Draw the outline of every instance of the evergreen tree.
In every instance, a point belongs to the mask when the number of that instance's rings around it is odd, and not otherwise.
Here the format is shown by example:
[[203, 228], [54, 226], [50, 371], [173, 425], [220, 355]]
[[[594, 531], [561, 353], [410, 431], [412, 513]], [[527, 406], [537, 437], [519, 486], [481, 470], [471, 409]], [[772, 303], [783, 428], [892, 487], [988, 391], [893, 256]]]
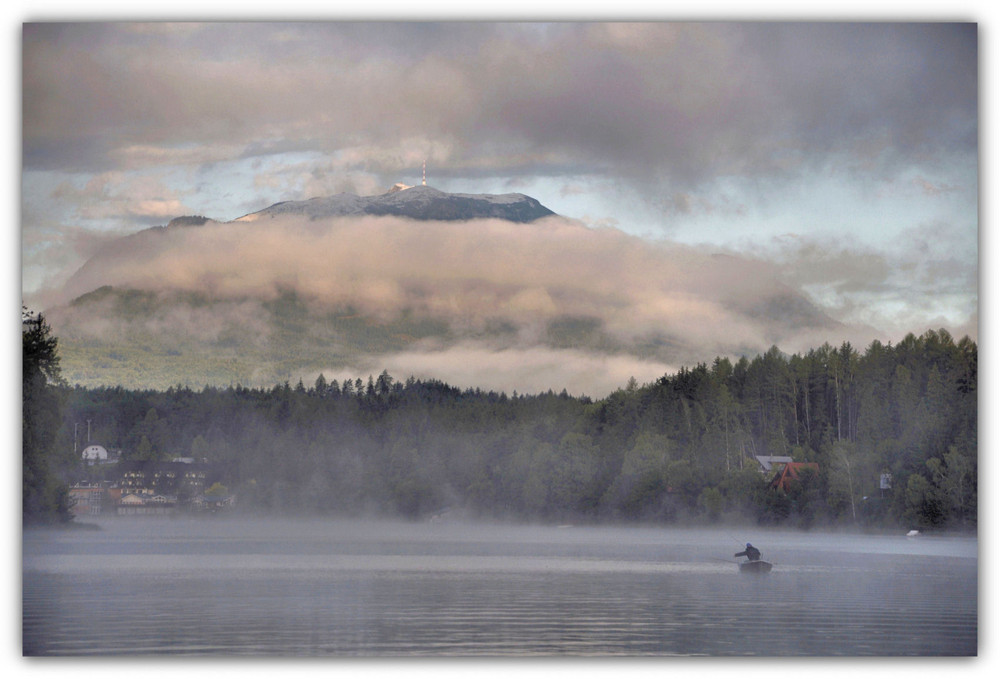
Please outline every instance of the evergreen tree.
[[22, 413], [23, 417], [22, 460], [22, 519], [25, 524], [38, 523], [67, 522], [71, 519], [68, 484], [60, 477], [60, 456], [56, 452], [57, 432], [61, 423], [61, 405], [56, 386], [61, 383], [57, 340], [41, 314], [36, 315], [22, 306]]

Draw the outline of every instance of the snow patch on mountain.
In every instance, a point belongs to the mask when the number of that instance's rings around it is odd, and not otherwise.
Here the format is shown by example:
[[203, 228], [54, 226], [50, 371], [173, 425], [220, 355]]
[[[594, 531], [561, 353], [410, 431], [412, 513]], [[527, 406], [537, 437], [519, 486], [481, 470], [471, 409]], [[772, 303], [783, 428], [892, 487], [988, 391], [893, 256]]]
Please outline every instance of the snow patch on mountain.
[[343, 193], [328, 197], [278, 203], [259, 211], [233, 220], [239, 222], [250, 222], [281, 215], [296, 214], [315, 219], [342, 216], [373, 215], [391, 215], [420, 220], [444, 220], [449, 221], [491, 218], [496, 218], [519, 222], [529, 222], [555, 214], [535, 199], [520, 193], [488, 194], [449, 193], [427, 186], [411, 186], [397, 184], [384, 194], [364, 197]]

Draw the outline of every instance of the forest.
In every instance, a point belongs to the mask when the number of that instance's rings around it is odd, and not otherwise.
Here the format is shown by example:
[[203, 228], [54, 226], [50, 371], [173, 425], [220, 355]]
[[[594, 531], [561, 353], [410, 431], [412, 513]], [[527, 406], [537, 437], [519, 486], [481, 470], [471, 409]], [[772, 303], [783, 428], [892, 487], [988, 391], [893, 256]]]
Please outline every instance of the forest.
[[[457, 388], [433, 379], [398, 379], [386, 373], [337, 382], [321, 375], [311, 384], [280, 384], [271, 388], [178, 386], [164, 390], [69, 386], [54, 375], [41, 387], [35, 370], [31, 389], [46, 391], [45, 416], [33, 414], [45, 435], [28, 440], [28, 406], [39, 402], [25, 382], [25, 474], [29, 473], [28, 457], [40, 458], [62, 485], [99, 472], [78, 460], [82, 424], [90, 440], [120, 452], [122, 460], [167, 460], [185, 456], [226, 466], [228, 488], [239, 495], [238, 512], [401, 517], [420, 520], [452, 515], [468, 519], [553, 522], [639, 522], [672, 524], [749, 523], [805, 528], [824, 526], [975, 531], [977, 523], [977, 344], [966, 337], [956, 342], [944, 329], [907, 336], [896, 345], [873, 341], [862, 353], [847, 343], [788, 356], [775, 347], [761, 355], [734, 361], [722, 356], [641, 385], [635, 379], [601, 400], [550, 392], [531, 395]], [[767, 454], [817, 464], [785, 488], [776, 488], [755, 458]]]

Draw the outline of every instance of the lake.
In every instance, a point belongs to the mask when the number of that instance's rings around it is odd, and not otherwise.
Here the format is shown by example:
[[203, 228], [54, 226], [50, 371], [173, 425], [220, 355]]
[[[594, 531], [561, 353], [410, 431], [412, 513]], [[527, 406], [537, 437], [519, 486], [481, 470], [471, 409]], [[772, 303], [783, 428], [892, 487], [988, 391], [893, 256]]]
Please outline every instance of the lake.
[[[415, 656], [968, 656], [977, 654], [978, 545], [975, 537], [916, 537], [760, 530], [553, 526], [276, 519], [111, 518], [96, 520], [101, 530], [24, 530], [22, 559], [23, 654], [35, 656], [115, 656], [119, 655], [408, 657]], [[740, 575], [732, 555], [752, 541], [775, 566], [768, 575]]]

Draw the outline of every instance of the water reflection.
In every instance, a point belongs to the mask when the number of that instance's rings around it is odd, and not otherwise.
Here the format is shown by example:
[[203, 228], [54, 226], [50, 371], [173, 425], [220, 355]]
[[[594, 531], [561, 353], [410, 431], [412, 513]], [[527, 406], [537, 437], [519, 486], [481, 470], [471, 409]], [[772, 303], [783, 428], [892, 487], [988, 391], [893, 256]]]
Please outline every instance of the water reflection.
[[227, 654], [375, 656], [624, 655], [968, 655], [977, 653], [976, 540], [954, 538], [916, 541], [791, 534], [753, 535], [776, 567], [768, 576], [741, 576], [725, 558], [735, 550], [725, 532], [642, 529], [424, 526], [335, 522], [169, 522], [110, 521], [98, 532], [26, 532], [24, 542], [23, 605], [24, 652], [31, 655]]

